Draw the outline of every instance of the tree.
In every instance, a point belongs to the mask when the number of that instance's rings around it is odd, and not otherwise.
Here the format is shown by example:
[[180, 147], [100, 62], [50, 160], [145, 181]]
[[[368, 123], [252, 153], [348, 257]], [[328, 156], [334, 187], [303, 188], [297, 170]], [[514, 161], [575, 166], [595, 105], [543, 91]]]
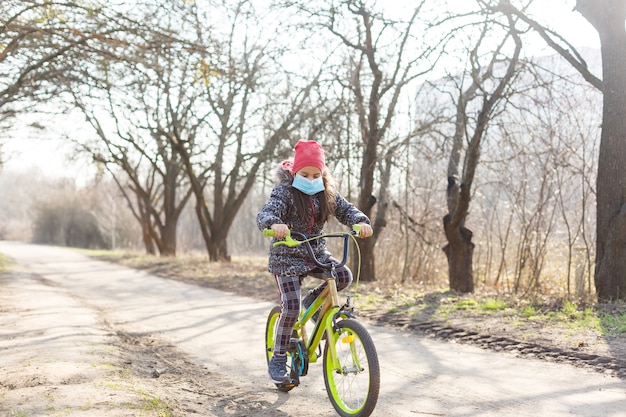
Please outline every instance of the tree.
[[[462, 76], [456, 105], [455, 126], [447, 173], [447, 193], [448, 212], [443, 219], [443, 225], [448, 244], [443, 248], [448, 260], [450, 289], [461, 293], [474, 292], [473, 257], [474, 245], [472, 241], [473, 233], [465, 225], [469, 209], [473, 184], [480, 157], [481, 145], [489, 124], [499, 110], [498, 104], [507, 98], [507, 90], [518, 70], [522, 43], [513, 18], [508, 16], [508, 29], [498, 46], [486, 54], [488, 59], [486, 64], [481, 63], [481, 48], [490, 34], [491, 21], [487, 19], [483, 23], [474, 47], [469, 53], [468, 85], [463, 88], [464, 81]], [[511, 40], [513, 44], [510, 57], [506, 57], [504, 49]], [[470, 109], [478, 115], [470, 126]], [[461, 156], [464, 151], [465, 156], [461, 167]]]
[[[186, 186], [184, 170], [178, 154], [173, 148], [168, 138], [158, 133], [162, 122], [158, 109], [152, 109], [148, 104], [143, 108], [145, 120], [141, 123], [135, 119], [138, 125], [134, 126], [119, 122], [122, 115], [134, 112], [133, 116], [138, 116], [136, 108], [124, 106], [129, 103], [129, 96], [122, 102], [114, 103], [109, 97], [109, 112], [116, 122], [113, 133], [106, 129], [103, 122], [98, 118], [98, 110], [89, 107], [80, 98], [75, 96], [75, 105], [83, 111], [87, 120], [93, 127], [98, 139], [91, 142], [83, 141], [79, 144], [83, 152], [90, 154], [95, 162], [103, 165], [112, 176], [127, 202], [130, 209], [141, 226], [143, 240], [147, 253], [168, 256], [175, 256], [177, 244], [177, 224], [182, 211], [191, 195], [191, 190]], [[125, 122], [134, 121], [127, 117]]]
[[623, 170], [626, 165], [626, 71], [626, 34], [624, 27], [626, 16], [626, 0], [607, 0], [599, 1], [579, 0], [576, 7], [581, 13], [596, 29], [600, 35], [603, 73], [603, 116], [597, 180], [597, 224], [595, 285], [599, 299], [606, 300], [619, 299], [626, 301], [626, 177]]
[[[582, 264], [587, 237], [585, 231], [590, 211], [588, 200], [592, 197], [587, 179], [596, 162], [585, 156], [592, 154], [595, 147], [594, 132], [599, 121], [593, 109], [597, 108], [599, 96], [587, 85], [577, 85], [574, 90], [572, 79], [579, 79], [575, 73], [559, 63], [558, 57], [530, 57], [525, 69], [515, 82], [516, 96], [512, 97], [505, 113], [501, 114], [490, 129], [490, 140], [483, 149], [480, 182], [473, 197], [473, 212], [480, 219], [481, 231], [475, 235], [482, 244], [484, 276], [498, 288], [506, 288], [516, 294], [533, 295], [538, 296], [558, 278], [560, 286], [569, 284], [573, 266]], [[557, 266], [564, 276], [550, 274]], [[494, 268], [490, 269], [491, 258]], [[480, 271], [478, 264], [474, 269]]]
[[114, 31], [106, 24], [109, 20], [102, 6], [88, 1], [80, 2], [58, 2], [31, 0], [3, 0], [0, 4], [0, 129], [5, 130], [9, 128], [8, 121], [20, 112], [27, 111], [36, 102], [45, 102], [55, 95], [58, 90], [53, 79], [68, 70], [72, 56], [80, 55], [95, 39], [99, 42], [109, 42]]
[[106, 248], [99, 224], [94, 214], [82, 207], [81, 201], [60, 201], [55, 203], [43, 204], [37, 207], [37, 213], [34, 222], [33, 243], [60, 245], [64, 246], [95, 249]]
[[626, 130], [626, 41], [624, 26], [626, 19], [626, 0], [577, 0], [575, 9], [587, 19], [597, 31], [600, 38], [602, 62], [602, 80], [592, 74], [585, 61], [573, 46], [556, 33], [548, 29], [506, 1], [502, 2], [501, 8], [509, 13], [513, 13], [525, 22], [543, 38], [549, 46], [560, 54], [590, 83], [603, 93], [603, 115], [597, 178], [597, 213], [595, 273], [594, 278], [597, 296], [601, 300], [626, 300], [626, 202], [626, 177], [623, 173], [623, 168], [626, 164], [626, 142], [624, 137]]
[[203, 114], [197, 116], [198, 96], [191, 88], [187, 94], [187, 84], [195, 75], [195, 68], [203, 50], [200, 45], [192, 45], [176, 37], [175, 33], [151, 20], [154, 16], [148, 11], [145, 19], [134, 20], [127, 18], [119, 22], [124, 31], [124, 48], [101, 49], [78, 59], [73, 70], [62, 79], [71, 97], [71, 104], [80, 110], [96, 134], [94, 140], [79, 139], [76, 144], [111, 173], [141, 227], [144, 244], [148, 253], [157, 253], [164, 256], [175, 256], [177, 245], [177, 224], [182, 211], [192, 194], [180, 156], [169, 138], [175, 132], [193, 135], [203, 123]]
[[415, 49], [415, 38], [419, 24], [418, 17], [426, 1], [421, 1], [410, 9], [408, 15], [395, 19], [387, 18], [365, 0], [351, 0], [336, 4], [316, 6], [309, 2], [295, 2], [298, 10], [305, 18], [304, 26], [322, 29], [325, 43], [328, 35], [339, 44], [335, 52], [343, 61], [332, 70], [336, 75], [334, 81], [347, 91], [358, 131], [357, 145], [359, 150], [358, 192], [357, 207], [373, 220], [374, 236], [359, 242], [362, 258], [362, 280], [376, 281], [376, 274], [374, 250], [377, 242], [387, 224], [391, 167], [395, 156], [404, 143], [406, 135], [393, 130], [399, 100], [403, 91], [417, 79], [430, 71], [433, 65], [429, 60], [437, 46], [422, 43], [424, 50]]
[[[258, 172], [284, 148], [283, 144], [309, 119], [311, 106], [309, 102], [316, 79], [309, 80], [290, 75], [278, 62], [285, 53], [277, 45], [278, 35], [265, 37], [276, 32], [266, 26], [271, 20], [262, 18], [262, 11], [254, 9], [252, 3], [244, 0], [222, 9], [212, 8], [211, 14], [224, 13], [222, 21], [226, 36], [210, 57], [205, 57], [199, 64], [199, 82], [187, 84], [188, 90], [195, 89], [208, 106], [203, 137], [193, 137], [180, 129], [174, 130], [169, 137], [182, 160], [196, 200], [196, 213], [210, 261], [230, 260], [227, 240], [230, 229], [251, 188], [258, 183]], [[203, 30], [201, 23], [207, 19], [202, 10], [197, 10], [197, 33], [201, 34]]]

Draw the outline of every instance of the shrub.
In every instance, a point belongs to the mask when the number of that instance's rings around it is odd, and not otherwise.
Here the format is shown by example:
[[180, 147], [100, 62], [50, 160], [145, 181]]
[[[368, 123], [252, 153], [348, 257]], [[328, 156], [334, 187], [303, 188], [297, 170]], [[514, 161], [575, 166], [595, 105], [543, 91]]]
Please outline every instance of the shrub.
[[107, 248], [99, 227], [97, 219], [92, 213], [76, 204], [65, 202], [42, 205], [37, 208], [34, 223], [33, 242], [36, 243], [95, 249]]

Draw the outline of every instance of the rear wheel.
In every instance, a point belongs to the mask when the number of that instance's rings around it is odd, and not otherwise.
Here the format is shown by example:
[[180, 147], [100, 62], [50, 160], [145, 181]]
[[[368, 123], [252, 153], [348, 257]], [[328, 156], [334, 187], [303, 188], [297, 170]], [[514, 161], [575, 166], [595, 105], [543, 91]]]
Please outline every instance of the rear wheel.
[[[275, 306], [269, 313], [266, 325], [265, 340], [266, 358], [268, 366], [271, 358], [273, 357], [274, 352], [275, 332], [276, 324], [278, 320], [280, 312], [280, 306]], [[288, 392], [297, 385], [291, 381], [290, 383], [276, 384], [277, 389], [284, 392]], [[292, 354], [287, 353], [288, 356], [287, 361], [287, 368], [292, 378], [298, 374], [291, 368], [292, 362]]]
[[[365, 328], [355, 320], [348, 319], [337, 322], [337, 330], [326, 344], [324, 354], [324, 378], [327, 391], [330, 400], [339, 415], [346, 417], [352, 416], [365, 417], [372, 413], [377, 403], [380, 383], [380, 373], [377, 353], [371, 337]], [[329, 343], [334, 343], [337, 354], [337, 365], [333, 362]]]

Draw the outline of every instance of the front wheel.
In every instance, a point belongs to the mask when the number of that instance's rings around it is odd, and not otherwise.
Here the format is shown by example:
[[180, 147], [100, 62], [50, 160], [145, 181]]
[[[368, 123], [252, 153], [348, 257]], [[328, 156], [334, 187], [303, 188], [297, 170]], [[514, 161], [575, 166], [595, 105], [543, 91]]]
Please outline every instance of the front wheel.
[[[358, 321], [347, 319], [337, 323], [337, 330], [326, 344], [324, 354], [324, 378], [327, 392], [332, 404], [340, 416], [345, 417], [353, 416], [366, 417], [372, 413], [376, 405], [378, 397], [380, 384], [380, 371], [377, 353], [371, 337], [365, 328]], [[333, 363], [330, 343], [334, 344], [337, 354], [337, 362]]]

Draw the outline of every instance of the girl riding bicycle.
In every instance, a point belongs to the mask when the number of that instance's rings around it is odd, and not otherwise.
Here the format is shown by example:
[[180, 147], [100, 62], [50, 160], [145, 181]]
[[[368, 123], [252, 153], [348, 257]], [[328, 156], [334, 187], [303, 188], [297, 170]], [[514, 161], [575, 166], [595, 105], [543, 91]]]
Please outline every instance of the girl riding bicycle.
[[[325, 154], [320, 144], [314, 141], [301, 140], [296, 144], [293, 161], [284, 161], [278, 169], [278, 183], [273, 189], [269, 199], [257, 216], [257, 224], [260, 230], [270, 228], [274, 230], [274, 239], [283, 239], [290, 230], [308, 234], [320, 234], [330, 215], [336, 217], [339, 222], [350, 227], [356, 224], [362, 225], [360, 237], [371, 237], [372, 231], [368, 217], [340, 195], [332, 178], [325, 164]], [[281, 300], [281, 310], [275, 334], [274, 354], [270, 361], [268, 374], [274, 384], [289, 383], [290, 377], [286, 366], [287, 360], [286, 355], [294, 326], [299, 317], [301, 292], [301, 281], [307, 274], [323, 279], [323, 272], [312, 263], [304, 247], [270, 246], [268, 269], [275, 276]], [[352, 280], [352, 272], [344, 266], [336, 269], [336, 280], [338, 291], [348, 287]], [[324, 263], [333, 259], [326, 249], [325, 239], [317, 239], [312, 245], [317, 258]], [[303, 302], [306, 308], [319, 295], [326, 285], [324, 282], [309, 293]]]

